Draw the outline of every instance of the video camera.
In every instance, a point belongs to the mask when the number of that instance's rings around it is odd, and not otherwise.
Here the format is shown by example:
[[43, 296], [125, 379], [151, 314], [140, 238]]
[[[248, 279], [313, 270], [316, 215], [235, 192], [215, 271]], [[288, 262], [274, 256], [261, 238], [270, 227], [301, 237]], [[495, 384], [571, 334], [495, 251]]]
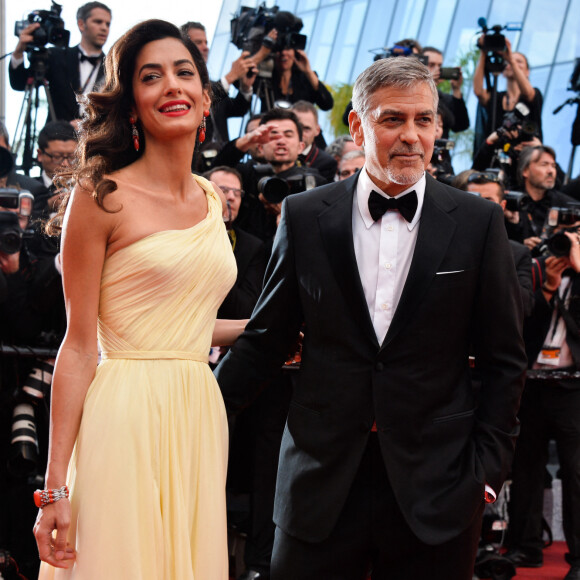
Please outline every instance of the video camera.
[[259, 177], [258, 184], [258, 190], [270, 204], [276, 204], [281, 203], [288, 195], [303, 192], [316, 187], [316, 176], [306, 168], [300, 173], [290, 176], [286, 179], [277, 177], [270, 164], [258, 164], [254, 166], [254, 170]]
[[[280, 11], [278, 6], [267, 7], [264, 2], [256, 8], [241, 6], [239, 12], [231, 21], [231, 42], [241, 50], [248, 51], [252, 54], [256, 53], [263, 44], [274, 52], [278, 52], [285, 49], [291, 49], [304, 50], [306, 45], [307, 37], [299, 32], [303, 26], [302, 20], [290, 12]], [[276, 42], [266, 36], [272, 29], [276, 29], [278, 33]]]
[[[530, 141], [534, 137], [538, 135], [538, 128], [536, 123], [529, 118], [530, 114], [530, 109], [523, 103], [517, 103], [512, 111], [506, 112], [503, 118], [502, 124], [496, 131], [499, 137], [498, 145], [502, 147], [506, 153], [512, 157], [515, 155], [514, 146], [522, 142]], [[511, 137], [508, 133], [518, 132], [516, 137]]]
[[[23, 232], [20, 227], [17, 213], [10, 211], [4, 211], [0, 210], [0, 251], [10, 255], [16, 253], [21, 250]], [[18, 214], [27, 217], [31, 215], [34, 197], [27, 191], [22, 191], [11, 188], [0, 188], [0, 208], [7, 210], [17, 210]]]
[[483, 34], [483, 39], [480, 47], [486, 56], [486, 71], [494, 74], [498, 74], [502, 72], [506, 65], [504, 57], [501, 53], [507, 49], [505, 36], [502, 33], [503, 30], [512, 31], [521, 31], [521, 23], [508, 23], [504, 26], [499, 25], [495, 25], [488, 29], [486, 18], [480, 17], [477, 22], [480, 27]]
[[400, 45], [395, 45], [391, 48], [373, 49], [369, 51], [374, 53], [373, 61], [377, 61], [386, 58], [396, 57], [403, 56], [412, 56], [417, 58], [421, 62], [427, 66], [428, 64], [428, 57], [423, 55], [417, 54], [413, 52], [412, 47], [408, 46]]
[[52, 0], [51, 10], [34, 10], [29, 14], [27, 19], [15, 22], [15, 34], [18, 38], [22, 31], [31, 24], [36, 22], [40, 23], [40, 27], [33, 32], [33, 40], [27, 45], [27, 51], [44, 48], [48, 44], [52, 44], [57, 47], [62, 48], [68, 47], [70, 38], [70, 32], [65, 29], [64, 21], [60, 16], [63, 7]]

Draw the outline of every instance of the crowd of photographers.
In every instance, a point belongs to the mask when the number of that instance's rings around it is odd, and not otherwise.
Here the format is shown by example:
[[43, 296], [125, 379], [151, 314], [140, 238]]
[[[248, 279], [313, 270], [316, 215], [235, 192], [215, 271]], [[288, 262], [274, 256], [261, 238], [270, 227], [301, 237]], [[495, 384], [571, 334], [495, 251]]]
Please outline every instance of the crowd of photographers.
[[[542, 141], [542, 94], [529, 81], [529, 62], [495, 29], [479, 36], [480, 56], [472, 84], [479, 101], [477, 120], [470, 120], [462, 93], [463, 77], [460, 67], [443, 67], [444, 55], [437, 47], [422, 47], [415, 39], [404, 39], [376, 58], [419, 58], [427, 65], [439, 87], [446, 81], [449, 92], [439, 91], [436, 144], [428, 171], [435, 178], [502, 205], [526, 315], [524, 331], [530, 371], [520, 413], [521, 432], [513, 468], [506, 555], [492, 554], [510, 570], [515, 566], [541, 566], [544, 545], [542, 511], [549, 441], [556, 440], [562, 481], [564, 528], [571, 570], [565, 580], [580, 580], [580, 249], [580, 192], [577, 179], [566, 183], [553, 149]], [[19, 23], [19, 38], [9, 64], [10, 84], [17, 92], [47, 81], [51, 112], [35, 143], [26, 143], [31, 159], [17, 171], [6, 130], [0, 127], [0, 458], [0, 574], [15, 574], [17, 562], [26, 578], [35, 578], [38, 564], [31, 530], [35, 515], [30, 497], [34, 488], [41, 487], [46, 457], [51, 368], [66, 325], [60, 274], [58, 241], [42, 234], [42, 224], [55, 210], [60, 196], [52, 181], [59, 169], [75, 162], [76, 130], [83, 109], [76, 97], [98, 89], [103, 77], [103, 47], [107, 41], [112, 12], [105, 4], [90, 1], [77, 10], [80, 45], [68, 48], [68, 36], [58, 8], [32, 13], [27, 22]], [[262, 7], [242, 10], [232, 21], [232, 42], [242, 51], [223, 78], [211, 83], [214, 99], [208, 120], [207, 139], [192, 162], [193, 169], [219, 185], [229, 202], [224, 218], [238, 267], [237, 281], [218, 313], [223, 318], [249, 318], [258, 296], [284, 197], [333, 181], [350, 179], [364, 166], [365, 154], [346, 133], [327, 145], [320, 128], [317, 110], [329, 111], [334, 105], [332, 94], [310, 65], [300, 20], [290, 13]], [[235, 575], [244, 580], [267, 579], [274, 531], [272, 512], [278, 452], [292, 389], [292, 374], [300, 360], [299, 345], [271, 388], [233, 422], [228, 485], [230, 528], [246, 538], [244, 565]], [[453, 134], [475, 127], [473, 168], [455, 176], [452, 164]], [[196, 44], [206, 62], [210, 53], [205, 28], [200, 22], [186, 22], [181, 30]], [[233, 117], [247, 118], [242, 135], [231, 139], [227, 120]], [[506, 91], [496, 91], [497, 75], [505, 77]], [[41, 169], [37, 179], [26, 176], [33, 164]], [[214, 348], [209, 359], [215, 364], [224, 353]]]

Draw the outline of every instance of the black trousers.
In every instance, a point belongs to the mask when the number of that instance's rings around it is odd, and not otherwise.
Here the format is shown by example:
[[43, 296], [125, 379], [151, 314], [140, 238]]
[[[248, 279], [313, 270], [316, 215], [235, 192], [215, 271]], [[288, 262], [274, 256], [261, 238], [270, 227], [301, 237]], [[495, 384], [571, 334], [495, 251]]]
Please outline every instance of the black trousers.
[[370, 573], [375, 580], [472, 580], [474, 563], [481, 532], [481, 521], [484, 505], [483, 496], [481, 507], [468, 530], [452, 540], [441, 545], [431, 546], [424, 543], [416, 537], [407, 524], [397, 504], [386, 473], [376, 434], [372, 433], [362, 462], [338, 522], [330, 536], [322, 542], [314, 543], [305, 542], [288, 535], [277, 527], [271, 569], [271, 580], [365, 580]]
[[577, 388], [565, 388], [554, 382], [527, 380], [523, 395], [519, 415], [521, 430], [517, 442], [512, 471], [512, 482], [509, 509], [508, 543], [510, 547], [541, 551], [543, 547], [542, 528], [545, 470], [548, 459], [548, 444], [551, 439], [556, 440], [562, 484], [563, 529], [568, 547], [570, 563], [580, 564], [580, 380]]

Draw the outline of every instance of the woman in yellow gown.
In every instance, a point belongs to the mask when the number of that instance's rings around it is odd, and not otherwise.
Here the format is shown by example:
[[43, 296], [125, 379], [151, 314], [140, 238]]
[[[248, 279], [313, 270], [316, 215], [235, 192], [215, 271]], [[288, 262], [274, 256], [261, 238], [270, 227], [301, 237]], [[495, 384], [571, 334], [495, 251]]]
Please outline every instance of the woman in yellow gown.
[[[46, 477], [47, 490], [70, 486], [71, 496], [41, 508], [34, 529], [42, 561], [40, 578], [222, 580], [228, 578], [225, 490], [227, 447], [227, 424], [221, 395], [207, 363], [210, 345], [231, 343], [243, 329], [243, 321], [215, 321], [218, 307], [235, 280], [235, 262], [223, 223], [221, 200], [209, 182], [190, 173], [191, 158], [210, 104], [210, 86], [206, 67], [197, 49], [172, 24], [157, 20], [138, 24], [117, 41], [107, 57], [104, 92], [89, 96], [79, 149], [79, 165], [70, 175], [75, 185], [70, 198], [63, 203], [62, 260], [68, 327], [56, 364], [53, 381], [49, 461]], [[97, 367], [97, 333], [103, 359]]]

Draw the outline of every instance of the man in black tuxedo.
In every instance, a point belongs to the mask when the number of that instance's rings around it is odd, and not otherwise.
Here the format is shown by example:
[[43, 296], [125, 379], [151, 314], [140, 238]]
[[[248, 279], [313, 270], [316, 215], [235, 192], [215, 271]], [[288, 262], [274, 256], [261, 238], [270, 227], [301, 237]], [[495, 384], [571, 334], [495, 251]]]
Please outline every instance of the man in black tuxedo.
[[[518, 425], [516, 417], [526, 364], [521, 332], [522, 308], [518, 285], [500, 206], [436, 182], [424, 173], [434, 148], [437, 89], [427, 68], [415, 58], [379, 59], [358, 77], [353, 92], [350, 132], [356, 144], [365, 146], [365, 168], [349, 179], [286, 198], [261, 297], [246, 330], [215, 372], [230, 412], [245, 404], [250, 389], [278, 370], [303, 324], [304, 332], [301, 368], [297, 375], [281, 449], [274, 517], [277, 526], [271, 572], [272, 580], [364, 579], [371, 568], [374, 580], [471, 580], [485, 499], [498, 494], [510, 466]], [[473, 353], [481, 388], [473, 388], [468, 354]]]
[[[81, 115], [76, 95], [86, 94], [97, 89], [104, 79], [104, 70], [103, 66], [104, 54], [102, 49], [108, 37], [112, 14], [110, 9], [103, 3], [94, 1], [82, 5], [77, 12], [77, 24], [81, 33], [81, 42], [77, 46], [64, 48], [52, 47], [48, 49], [48, 53], [46, 78], [54, 107], [55, 119], [47, 119], [69, 121], [76, 125]], [[15, 90], [24, 91], [35, 71], [24, 66], [24, 53], [33, 39], [34, 33], [39, 27], [40, 23], [32, 23], [21, 32], [17, 46], [12, 54], [9, 69], [10, 86]]]

